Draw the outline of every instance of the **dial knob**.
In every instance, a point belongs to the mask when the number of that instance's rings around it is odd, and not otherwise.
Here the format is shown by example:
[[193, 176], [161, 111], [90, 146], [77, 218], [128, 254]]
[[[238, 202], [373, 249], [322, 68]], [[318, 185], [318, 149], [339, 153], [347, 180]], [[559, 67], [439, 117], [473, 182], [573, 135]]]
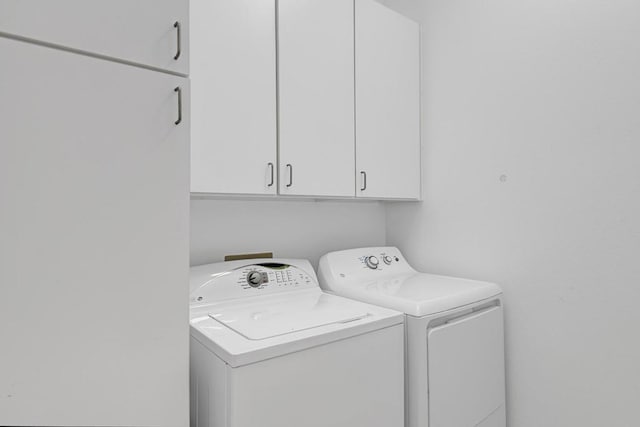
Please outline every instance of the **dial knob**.
[[391, 256], [386, 255], [383, 258], [383, 262], [384, 260], [385, 264], [389, 265], [391, 264], [393, 259], [392, 258]]
[[379, 264], [379, 260], [374, 256], [368, 256], [365, 260], [366, 265], [371, 269], [377, 269], [377, 268]]
[[252, 271], [247, 274], [247, 281], [250, 286], [255, 288], [256, 287], [260, 286], [262, 282], [262, 276], [260, 272], [256, 271]]

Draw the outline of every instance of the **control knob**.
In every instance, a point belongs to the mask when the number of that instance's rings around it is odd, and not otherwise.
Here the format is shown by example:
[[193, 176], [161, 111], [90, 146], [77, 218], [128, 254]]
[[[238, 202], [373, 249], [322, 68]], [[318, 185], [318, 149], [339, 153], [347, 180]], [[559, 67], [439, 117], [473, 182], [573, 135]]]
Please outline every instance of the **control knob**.
[[385, 263], [385, 264], [389, 265], [391, 264], [393, 260], [391, 256], [387, 255], [386, 254], [383, 258], [383, 260]]
[[365, 264], [371, 269], [377, 269], [379, 264], [379, 261], [377, 257], [373, 256], [367, 256], [365, 260]]
[[247, 283], [252, 287], [259, 287], [262, 282], [262, 275], [260, 272], [256, 271], [252, 271], [247, 274]]

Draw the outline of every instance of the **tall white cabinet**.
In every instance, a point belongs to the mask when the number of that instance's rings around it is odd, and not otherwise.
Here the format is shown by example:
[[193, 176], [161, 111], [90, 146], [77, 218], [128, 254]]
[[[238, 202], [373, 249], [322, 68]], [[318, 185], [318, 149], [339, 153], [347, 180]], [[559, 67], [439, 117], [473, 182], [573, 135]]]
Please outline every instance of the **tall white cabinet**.
[[[189, 80], [178, 75], [120, 63], [126, 55], [109, 59], [80, 53], [51, 47], [46, 34], [31, 34], [39, 43], [15, 39], [10, 34], [14, 28], [39, 29], [24, 10], [30, 10], [35, 21], [44, 20], [36, 5], [49, 11], [47, 2], [4, 2], [0, 4], [0, 54], [2, 58], [0, 89], [0, 425], [131, 426], [188, 426], [188, 338]], [[77, 44], [53, 39], [58, 44], [81, 46], [84, 33], [77, 33]], [[171, 31], [173, 18], [166, 15], [167, 34]], [[59, 7], [80, 2], [55, 2]], [[169, 59], [176, 53], [166, 45]], [[133, 63], [147, 62], [143, 54]], [[12, 15], [21, 25], [6, 19]], [[114, 9], [124, 5], [112, 2]]]
[[420, 199], [420, 32], [418, 24], [372, 0], [355, 0], [355, 68], [356, 92], [356, 172], [358, 181], [357, 196], [380, 199], [392, 198], [411, 199]]

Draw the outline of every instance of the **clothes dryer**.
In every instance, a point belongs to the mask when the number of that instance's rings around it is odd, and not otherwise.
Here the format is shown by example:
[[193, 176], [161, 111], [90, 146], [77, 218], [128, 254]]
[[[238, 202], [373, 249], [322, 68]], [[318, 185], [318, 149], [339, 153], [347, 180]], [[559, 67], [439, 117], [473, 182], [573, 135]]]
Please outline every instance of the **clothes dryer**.
[[321, 286], [330, 293], [405, 312], [406, 329], [406, 403], [408, 427], [505, 427], [505, 402], [503, 304], [501, 290], [496, 284], [417, 272], [407, 262], [396, 247], [374, 247], [334, 252], [324, 255], [320, 260], [318, 273]]

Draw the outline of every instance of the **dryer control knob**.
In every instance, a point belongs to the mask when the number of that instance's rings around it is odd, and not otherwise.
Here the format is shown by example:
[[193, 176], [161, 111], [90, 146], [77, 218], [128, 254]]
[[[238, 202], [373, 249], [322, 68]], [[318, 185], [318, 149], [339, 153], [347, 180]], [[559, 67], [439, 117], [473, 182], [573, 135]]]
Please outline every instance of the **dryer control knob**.
[[374, 256], [368, 256], [365, 260], [366, 265], [371, 269], [377, 269], [379, 262], [378, 258]]
[[260, 272], [256, 271], [252, 271], [247, 274], [247, 280], [248, 284], [252, 287], [259, 287], [262, 282], [262, 276]]
[[383, 258], [383, 262], [384, 260], [385, 264], [389, 265], [391, 264], [393, 260], [391, 256], [385, 255]]

